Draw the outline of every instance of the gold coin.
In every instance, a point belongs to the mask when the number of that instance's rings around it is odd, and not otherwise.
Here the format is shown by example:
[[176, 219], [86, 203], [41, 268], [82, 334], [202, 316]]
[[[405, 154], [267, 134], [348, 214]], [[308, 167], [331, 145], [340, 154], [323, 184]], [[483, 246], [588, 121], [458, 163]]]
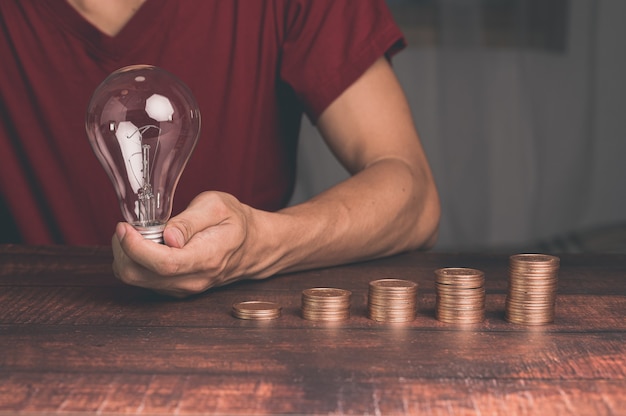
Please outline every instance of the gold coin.
[[339, 321], [348, 319], [350, 315], [351, 297], [351, 292], [347, 290], [336, 288], [311, 288], [303, 290], [301, 300], [301, 312], [304, 319], [315, 321]]
[[436, 309], [435, 307], [436, 318], [442, 322], [454, 324], [472, 324], [484, 321], [485, 305], [484, 272], [476, 269], [468, 268], [446, 268], [435, 270]]
[[537, 317], [519, 316], [513, 315], [507, 312], [505, 318], [508, 322], [525, 325], [543, 325], [548, 324], [554, 322], [554, 316], [543, 316]]
[[508, 322], [529, 325], [539, 325], [553, 322], [555, 314], [556, 294], [558, 287], [558, 272], [560, 261], [559, 257], [542, 254], [518, 254], [510, 257], [509, 266], [509, 280], [507, 296], [505, 302], [505, 317]]
[[442, 268], [435, 270], [435, 274], [439, 276], [449, 276], [453, 277], [484, 276], [484, 272], [477, 269], [461, 267], [449, 267], [447, 268]]
[[510, 261], [517, 264], [530, 263], [534, 265], [539, 264], [552, 265], [561, 263], [559, 257], [551, 255], [542, 254], [526, 253], [517, 254], [510, 256]]
[[380, 279], [369, 282], [368, 300], [367, 304], [368, 308], [368, 317], [373, 320], [380, 322], [407, 322], [415, 319], [417, 312], [417, 299], [418, 283], [400, 279]]
[[394, 279], [388, 278], [390, 279], [381, 279], [369, 282], [369, 286], [375, 288], [381, 288], [385, 290], [391, 290], [396, 289], [400, 290], [411, 289], [417, 288], [418, 284], [414, 282], [406, 280], [398, 279]]
[[351, 296], [351, 292], [347, 290], [336, 288], [309, 288], [302, 291], [304, 297], [319, 299], [317, 298], [328, 299], [341, 299]]
[[485, 274], [480, 270], [461, 267], [449, 267], [447, 268], [439, 269], [435, 270], [435, 286], [438, 291], [451, 291], [459, 289], [467, 289], [482, 288], [485, 283]]
[[461, 289], [455, 289], [447, 288], [443, 289], [441, 288], [436, 288], [436, 293], [448, 296], [467, 297], [477, 297], [485, 295], [485, 288]]
[[349, 310], [344, 311], [340, 312], [330, 313], [325, 313], [316, 311], [302, 310], [302, 318], [313, 321], [334, 321], [345, 320], [349, 318], [350, 314]]
[[281, 314], [281, 307], [277, 303], [271, 302], [252, 300], [254, 301], [246, 301], [233, 304], [232, 308], [232, 312], [234, 316], [240, 319], [261, 320], [278, 318]]

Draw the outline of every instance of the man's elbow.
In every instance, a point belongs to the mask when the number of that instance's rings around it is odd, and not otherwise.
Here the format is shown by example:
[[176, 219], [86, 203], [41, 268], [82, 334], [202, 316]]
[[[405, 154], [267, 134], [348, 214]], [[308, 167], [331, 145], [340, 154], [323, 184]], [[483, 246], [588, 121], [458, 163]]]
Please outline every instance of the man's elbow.
[[426, 250], [432, 249], [436, 245], [439, 234], [439, 228], [441, 216], [441, 206], [439, 196], [436, 187], [433, 182], [424, 198], [421, 211], [418, 216], [416, 223], [415, 242], [415, 249]]

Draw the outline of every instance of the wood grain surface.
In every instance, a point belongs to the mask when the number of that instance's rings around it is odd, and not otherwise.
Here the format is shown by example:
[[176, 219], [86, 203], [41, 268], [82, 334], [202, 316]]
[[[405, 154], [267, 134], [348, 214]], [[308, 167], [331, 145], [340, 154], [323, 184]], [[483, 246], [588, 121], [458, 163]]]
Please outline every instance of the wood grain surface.
[[[555, 323], [543, 326], [512, 325], [504, 320], [509, 255], [458, 253], [414, 252], [381, 260], [278, 276], [261, 281], [241, 282], [184, 300], [175, 300], [120, 283], [112, 276], [109, 247], [37, 247], [0, 245], [0, 414], [355, 414], [394, 415], [399, 414], [626, 415], [626, 255], [561, 255]], [[486, 321], [470, 326], [447, 325], [435, 319], [434, 270], [441, 267], [472, 267], [485, 271]], [[419, 310], [416, 320], [402, 324], [388, 324], [371, 321], [366, 316], [368, 282], [382, 277], [412, 280], [419, 283]], [[300, 314], [301, 291], [310, 287], [338, 287], [352, 291], [351, 319], [333, 324], [303, 320]], [[275, 301], [283, 307], [281, 318], [269, 321], [238, 320], [231, 315], [232, 303], [253, 299]]]

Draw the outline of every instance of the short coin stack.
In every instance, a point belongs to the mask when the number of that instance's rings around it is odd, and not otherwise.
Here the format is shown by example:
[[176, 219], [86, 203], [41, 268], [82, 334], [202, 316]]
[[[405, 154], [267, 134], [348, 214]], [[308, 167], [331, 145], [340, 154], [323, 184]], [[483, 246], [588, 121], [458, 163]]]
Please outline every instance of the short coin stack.
[[418, 284], [410, 281], [398, 279], [382, 279], [369, 282], [368, 303], [368, 317], [373, 320], [381, 322], [409, 322], [415, 319], [417, 311], [417, 298]]
[[438, 320], [446, 323], [463, 324], [481, 323], [484, 319], [485, 311], [485, 300], [484, 273], [478, 269], [460, 268], [443, 268], [435, 271], [436, 302], [436, 316]]
[[273, 302], [259, 301], [255, 300], [253, 301], [246, 301], [233, 304], [232, 309], [232, 315], [239, 319], [258, 320], [265, 320], [278, 318], [281, 314], [281, 306]]
[[303, 290], [301, 300], [301, 310], [303, 318], [312, 321], [342, 321], [350, 318], [351, 292], [343, 289], [333, 288], [311, 288]]
[[531, 325], [541, 325], [550, 323], [554, 321], [556, 295], [558, 284], [558, 272], [560, 261], [558, 257], [541, 254], [517, 254], [510, 257], [509, 270], [509, 284], [505, 307], [505, 318], [512, 323]]

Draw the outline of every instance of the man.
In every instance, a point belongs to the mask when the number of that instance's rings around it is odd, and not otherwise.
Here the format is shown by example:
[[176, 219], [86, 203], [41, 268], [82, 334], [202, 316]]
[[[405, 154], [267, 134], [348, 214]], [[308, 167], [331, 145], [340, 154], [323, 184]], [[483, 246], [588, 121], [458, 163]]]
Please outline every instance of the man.
[[[142, 62], [163, 67], [186, 81], [198, 100], [203, 117], [203, 132], [176, 194], [176, 203], [185, 204], [166, 226], [163, 245], [147, 241], [128, 224], [118, 222], [112, 240], [115, 275], [126, 283], [181, 297], [238, 280], [385, 256], [407, 250], [431, 247], [435, 242], [440, 211], [436, 188], [405, 98], [387, 59], [403, 46], [403, 39], [383, 1], [319, 0], [214, 1], [120, 0], [83, 0], [24, 2], [2, 2], [0, 27], [7, 36], [0, 44], [0, 54], [8, 63], [0, 81], [0, 101], [3, 111], [0, 129], [0, 190], [9, 218], [13, 218], [22, 241], [34, 243], [96, 244], [112, 226], [114, 203], [110, 184], [92, 154], [86, 154], [86, 138], [78, 133], [78, 112], [86, 107], [89, 92], [114, 68]], [[330, 148], [353, 176], [298, 206], [284, 207], [292, 190], [297, 132], [302, 111], [316, 124]]]

